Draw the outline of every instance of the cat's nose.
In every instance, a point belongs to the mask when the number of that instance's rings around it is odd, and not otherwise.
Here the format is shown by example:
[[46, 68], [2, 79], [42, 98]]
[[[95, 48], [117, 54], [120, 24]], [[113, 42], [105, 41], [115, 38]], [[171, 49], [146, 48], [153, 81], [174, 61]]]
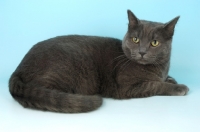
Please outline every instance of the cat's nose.
[[142, 57], [147, 53], [145, 52], [140, 51], [139, 53]]

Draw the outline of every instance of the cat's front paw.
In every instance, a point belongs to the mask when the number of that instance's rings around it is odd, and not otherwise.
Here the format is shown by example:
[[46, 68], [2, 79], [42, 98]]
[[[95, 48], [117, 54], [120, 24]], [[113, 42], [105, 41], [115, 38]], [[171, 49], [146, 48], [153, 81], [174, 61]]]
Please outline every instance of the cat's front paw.
[[174, 90], [173, 93], [173, 95], [182, 96], [187, 94], [189, 90], [189, 88], [185, 85], [181, 84], [177, 84], [177, 85]]

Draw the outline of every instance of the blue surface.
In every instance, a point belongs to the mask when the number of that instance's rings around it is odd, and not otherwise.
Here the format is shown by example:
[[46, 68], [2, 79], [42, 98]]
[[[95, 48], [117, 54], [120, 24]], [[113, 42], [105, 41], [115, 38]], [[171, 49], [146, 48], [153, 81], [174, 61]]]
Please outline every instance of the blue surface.
[[[15, 106], [10, 106], [11, 108], [20, 107], [17, 103], [13, 101], [9, 94], [7, 85], [9, 77], [18, 65], [23, 57], [32, 46], [38, 42], [55, 36], [73, 34], [107, 36], [122, 39], [126, 33], [128, 21], [127, 16], [127, 9], [131, 9], [138, 18], [148, 20], [162, 22], [167, 22], [179, 15], [181, 16], [176, 27], [173, 43], [172, 57], [171, 62], [170, 75], [174, 77], [180, 83], [188, 85], [190, 89], [190, 92], [187, 98], [191, 97], [194, 92], [196, 97], [190, 100], [196, 101], [199, 105], [200, 95], [196, 93], [200, 88], [200, 63], [199, 59], [200, 53], [200, 1], [196, 0], [117, 0], [42, 0], [16, 0], [18, 1], [10, 0], [1, 0], [0, 3], [0, 81], [1, 90], [0, 95], [1, 108], [6, 108], [6, 103], [11, 103]], [[197, 106], [194, 109], [200, 110]], [[0, 113], [0, 117], [4, 114]]]

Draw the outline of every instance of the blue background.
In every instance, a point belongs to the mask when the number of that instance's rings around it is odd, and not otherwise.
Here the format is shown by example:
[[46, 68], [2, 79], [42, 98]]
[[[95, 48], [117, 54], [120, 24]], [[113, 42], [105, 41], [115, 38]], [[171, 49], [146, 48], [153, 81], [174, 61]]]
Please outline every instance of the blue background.
[[[134, 14], [140, 19], [162, 22], [167, 22], [179, 15], [181, 16], [176, 27], [173, 42], [172, 55], [170, 73], [179, 82], [188, 85], [190, 89], [190, 93], [186, 98], [197, 104], [190, 110], [194, 113], [193, 109], [199, 110], [200, 92], [199, 93], [200, 81], [200, 63], [199, 59], [200, 53], [200, 1], [196, 0], [15, 0], [1, 0], [0, 3], [0, 80], [0, 102], [5, 113], [1, 111], [0, 115], [6, 117], [0, 119], [0, 123], [7, 119], [8, 123], [4, 123], [4, 129], [10, 130], [9, 125], [6, 125], [11, 121], [12, 117], [9, 118], [10, 113], [8, 111], [15, 109], [19, 109], [18, 113], [25, 110], [14, 101], [13, 101], [8, 92], [8, 79], [20, 62], [21, 60], [31, 47], [38, 42], [49, 38], [62, 35], [75, 34], [90, 35], [114, 37], [122, 40], [127, 30], [128, 19], [127, 18], [127, 9], [131, 9]], [[109, 105], [109, 100], [105, 100]], [[195, 120], [192, 124], [196, 124]], [[38, 129], [42, 129], [42, 127], [38, 127]]]

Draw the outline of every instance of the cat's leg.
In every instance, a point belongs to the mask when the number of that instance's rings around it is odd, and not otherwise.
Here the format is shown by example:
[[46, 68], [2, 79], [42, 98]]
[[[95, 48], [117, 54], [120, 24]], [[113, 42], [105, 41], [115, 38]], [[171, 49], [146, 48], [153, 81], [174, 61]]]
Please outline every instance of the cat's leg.
[[165, 95], [178, 96], [182, 96], [187, 94], [189, 90], [190, 89], [186, 86], [181, 84], [175, 84], [163, 82], [159, 82], [153, 81], [155, 82], [147, 82], [139, 83], [136, 85], [124, 86], [120, 86], [122, 87], [118, 88], [114, 96], [116, 96], [113, 98], [132, 98], [147, 97], [155, 95]]
[[173, 77], [169, 76], [168, 76], [165, 81], [165, 82], [175, 84], [177, 84], [177, 82]]

